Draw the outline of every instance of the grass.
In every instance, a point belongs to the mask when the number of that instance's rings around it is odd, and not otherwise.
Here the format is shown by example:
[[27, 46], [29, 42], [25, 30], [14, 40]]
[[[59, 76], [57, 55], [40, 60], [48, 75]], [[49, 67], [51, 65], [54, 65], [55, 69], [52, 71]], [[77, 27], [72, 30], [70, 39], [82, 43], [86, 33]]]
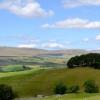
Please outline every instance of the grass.
[[8, 66], [4, 66], [0, 69], [4, 72], [13, 72], [20, 71], [24, 71], [25, 69], [24, 70], [23, 65], [6, 65]]
[[[5, 72], [0, 72], [0, 78], [5, 78], [5, 77], [15, 77], [15, 76], [27, 75], [28, 74], [34, 73], [37, 72], [42, 69], [39, 66], [30, 66], [32, 69], [31, 70], [24, 70], [24, 71], [16, 71], [15, 70], [13, 72], [9, 72], [8, 70], [10, 70], [11, 71], [11, 69], [13, 69], [12, 67], [16, 67], [12, 65], [8, 66], [8, 68], [3, 68], [6, 69], [6, 71]], [[20, 65], [19, 66], [16, 66], [17, 67], [20, 69], [19, 67], [20, 67]], [[7, 70], [8, 72], [6, 72]], [[16, 68], [13, 68], [16, 69]], [[10, 68], [11, 68], [11, 69]]]
[[32, 97], [32, 96], [40, 94], [45, 95], [53, 95], [54, 93], [53, 94], [53, 89], [58, 82], [62, 82], [67, 86], [75, 85], [79, 85], [81, 88], [81, 92], [83, 88], [83, 84], [86, 80], [91, 79], [95, 80], [97, 85], [98, 85], [100, 89], [100, 70], [97, 70], [89, 68], [84, 68], [68, 69], [64, 68], [62, 69], [53, 69], [45, 70], [43, 69], [26, 71], [11, 73], [5, 73], [6, 75], [4, 76], [3, 74], [3, 77], [1, 72], [0, 74], [1, 78], [0, 79], [0, 84], [6, 84], [12, 86], [13, 89], [17, 92], [20, 97]]
[[21, 99], [15, 99], [18, 100], [100, 100], [100, 94], [90, 94], [83, 93], [79, 94], [67, 94], [60, 96], [62, 95], [57, 95], [49, 96], [41, 98], [37, 97], [38, 98], [21, 98], [23, 99], [19, 98]]

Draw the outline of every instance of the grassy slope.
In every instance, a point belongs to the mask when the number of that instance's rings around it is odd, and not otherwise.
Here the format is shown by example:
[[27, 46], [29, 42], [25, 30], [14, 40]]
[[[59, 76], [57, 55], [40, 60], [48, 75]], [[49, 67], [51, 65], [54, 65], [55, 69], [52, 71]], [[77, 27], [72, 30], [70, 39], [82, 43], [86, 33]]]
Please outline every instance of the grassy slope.
[[32, 70], [21, 71], [15, 72], [0, 72], [0, 79], [5, 78], [3, 79], [8, 78], [7, 81], [8, 81], [10, 77], [17, 77], [18, 79], [18, 77], [26, 75], [27, 77], [27, 75], [36, 73], [42, 69], [38, 67], [37, 68], [33, 68]]
[[[33, 72], [32, 71], [28, 72], [24, 73], [26, 74], [21, 74], [13, 76], [0, 78], [0, 84], [3, 83], [10, 85], [14, 88], [13, 89], [17, 91], [19, 95], [20, 96], [24, 97], [25, 96], [33, 96], [35, 94], [41, 94], [48, 95], [53, 94], [53, 89], [56, 83], [57, 85], [57, 82], [62, 82], [66, 85], [68, 86], [78, 84], [76, 85], [80, 85], [80, 87], [82, 87], [85, 80], [92, 79], [96, 80], [97, 83], [100, 89], [100, 70], [98, 70], [87, 68], [81, 69], [83, 68], [79, 68], [77, 69], [63, 69], [47, 70], [41, 70]], [[82, 91], [82, 88], [81, 89]]]
[[39, 98], [40, 97], [32, 98], [34, 97], [30, 98], [22, 98], [18, 99], [20, 98], [14, 100], [100, 100], [100, 94], [99, 93], [97, 94], [88, 94], [84, 93], [78, 94], [80, 93], [76, 94], [70, 94], [60, 95], [62, 96], [58, 95], [48, 96], [47, 97]]
[[[3, 72], [13, 72], [22, 71], [26, 70], [23, 68], [23, 65], [6, 65], [8, 66], [4, 66], [1, 68]], [[28, 65], [27, 67], [29, 67]]]

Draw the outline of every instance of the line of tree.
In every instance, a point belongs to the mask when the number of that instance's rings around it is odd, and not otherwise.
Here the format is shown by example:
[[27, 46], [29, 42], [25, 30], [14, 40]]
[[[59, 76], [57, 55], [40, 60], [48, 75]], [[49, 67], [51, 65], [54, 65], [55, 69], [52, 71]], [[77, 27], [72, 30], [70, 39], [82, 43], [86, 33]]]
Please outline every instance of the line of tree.
[[81, 67], [90, 67], [98, 69], [100, 69], [100, 54], [98, 53], [88, 53], [90, 54], [86, 54], [78, 56], [72, 57], [67, 63], [68, 68], [72, 68]]

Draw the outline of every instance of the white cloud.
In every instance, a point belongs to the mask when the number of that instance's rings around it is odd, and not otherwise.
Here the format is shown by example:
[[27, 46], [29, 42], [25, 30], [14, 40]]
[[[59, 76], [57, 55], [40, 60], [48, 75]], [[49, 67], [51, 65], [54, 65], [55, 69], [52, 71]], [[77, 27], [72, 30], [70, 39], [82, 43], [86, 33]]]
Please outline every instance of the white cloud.
[[42, 8], [41, 7], [39, 3], [37, 1], [33, 0], [5, 0], [5, 1], [0, 3], [0, 9], [4, 9], [9, 11], [19, 16], [26, 17], [42, 17], [47, 16], [51, 16], [55, 13], [51, 10], [47, 11]]
[[100, 41], [100, 35], [97, 35], [96, 38], [97, 41]]
[[42, 28], [79, 28], [92, 29], [100, 29], [100, 21], [90, 21], [86, 19], [74, 18], [70, 19], [68, 19], [61, 21], [56, 22], [53, 24], [46, 24], [42, 25]]
[[64, 49], [65, 47], [63, 44], [55, 42], [49, 42], [47, 43], [43, 43], [42, 46], [44, 48], [49, 49], [47, 48], [52, 49]]
[[21, 44], [16, 47], [20, 48], [37, 48], [37, 45], [35, 44]]
[[48, 24], [44, 24], [43, 23], [42, 28], [53, 28], [55, 26]]
[[66, 8], [73, 8], [81, 6], [100, 6], [100, 0], [63, 0], [63, 6]]
[[17, 45], [18, 48], [35, 48], [48, 49], [52, 49], [50, 50], [55, 49], [66, 49], [66, 48], [63, 43], [59, 43], [56, 41], [51, 41], [51, 40], [48, 42], [39, 43], [35, 43], [21, 44]]
[[84, 38], [83, 40], [84, 42], [88, 42], [89, 40], [89, 38]]

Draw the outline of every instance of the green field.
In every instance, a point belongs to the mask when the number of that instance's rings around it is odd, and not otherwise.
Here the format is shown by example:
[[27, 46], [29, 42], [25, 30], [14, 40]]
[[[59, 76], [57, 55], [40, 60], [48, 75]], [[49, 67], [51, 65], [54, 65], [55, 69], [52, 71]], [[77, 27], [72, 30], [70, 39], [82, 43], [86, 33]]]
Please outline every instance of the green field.
[[[66, 64], [64, 64], [68, 61], [65, 61], [69, 59], [69, 56], [68, 58], [64, 58], [50, 57], [14, 57], [10, 56], [12, 57], [0, 57], [0, 67], [4, 66], [15, 65], [13, 66], [20, 65], [37, 65], [41, 66], [46, 64], [44, 63], [49, 63], [47, 62], [55, 64], [56, 66], [56, 67], [61, 65], [65, 65], [63, 66], [66, 67]], [[48, 67], [47, 65], [46, 67]]]
[[62, 82], [67, 86], [75, 85], [79, 85], [81, 88], [80, 92], [82, 91], [83, 87], [84, 80], [85, 81], [89, 79], [92, 79], [96, 81], [96, 83], [99, 87], [100, 89], [100, 70], [97, 70], [89, 68], [84, 68], [70, 69], [64, 68], [62, 69], [48, 69], [50, 70], [45, 69], [41, 69], [25, 71], [12, 73], [4, 73], [4, 76], [3, 73], [0, 73], [1, 74], [0, 76], [1, 76], [0, 80], [0, 84], [6, 84], [12, 86], [14, 90], [18, 93], [19, 97], [33, 97], [35, 95], [53, 95], [54, 93], [53, 94], [53, 89], [58, 82]]
[[18, 71], [14, 72], [0, 72], [0, 78], [11, 77], [18, 76], [32, 74], [30, 73], [34, 74], [32, 73], [37, 73], [38, 71], [42, 69], [43, 68], [38, 67], [34, 67], [36, 68], [32, 68], [31, 70], [21, 71], [16, 72]]
[[[0, 69], [1, 72], [14, 72], [23, 71], [31, 69], [31, 67], [27, 65], [28, 66], [20, 65], [8, 65], [6, 66], [1, 66]], [[25, 67], [25, 68], [24, 69], [24, 67]]]

